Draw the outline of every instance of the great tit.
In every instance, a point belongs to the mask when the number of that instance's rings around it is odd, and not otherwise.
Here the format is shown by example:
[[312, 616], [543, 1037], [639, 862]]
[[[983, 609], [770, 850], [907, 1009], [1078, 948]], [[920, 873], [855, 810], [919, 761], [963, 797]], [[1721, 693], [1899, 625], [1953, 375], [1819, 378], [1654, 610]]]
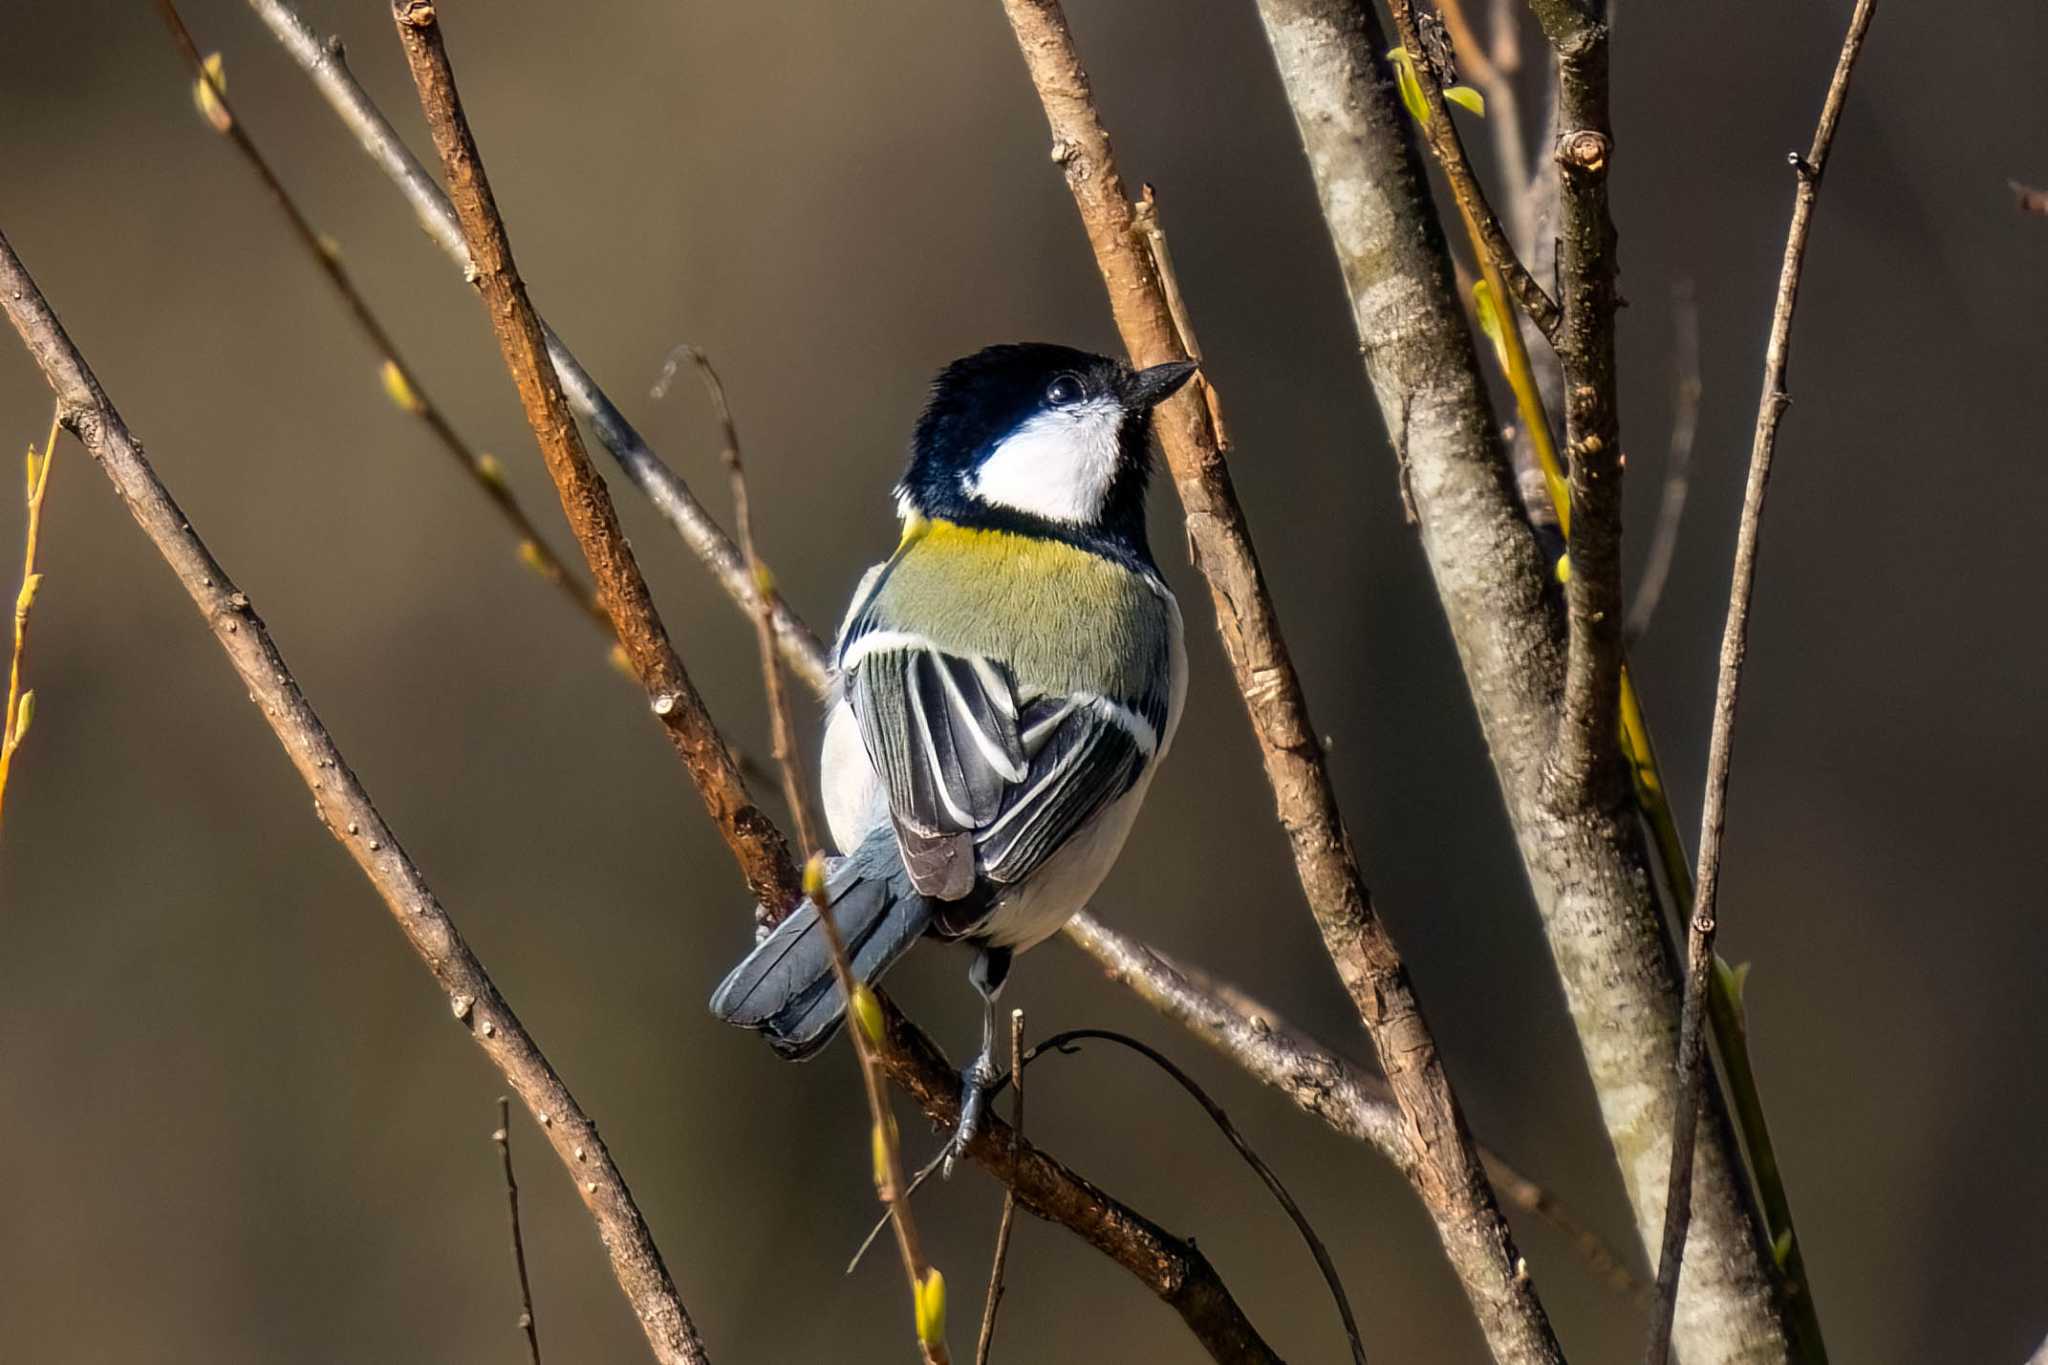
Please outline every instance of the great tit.
[[[1110, 870], [1181, 717], [1186, 677], [1182, 619], [1148, 549], [1143, 502], [1154, 451], [1149, 415], [1197, 369], [1185, 361], [1136, 370], [1119, 361], [1052, 344], [994, 345], [948, 366], [936, 377], [895, 496], [903, 533], [895, 552], [863, 577], [835, 642], [836, 689], [824, 735], [820, 783], [831, 836], [845, 855], [827, 863], [826, 899], [859, 981], [874, 983], [921, 937], [966, 941], [978, 949], [969, 977], [984, 1003], [981, 1052], [963, 1075], [961, 1121], [947, 1152], [956, 1156], [973, 1136], [994, 1070], [994, 1005], [1015, 954], [1046, 939], [1083, 908]], [[710, 1004], [721, 1019], [763, 1032], [778, 1053], [797, 1060], [814, 1054], [837, 1030], [845, 1008], [814, 906], [804, 905], [788, 916], [723, 980]]]

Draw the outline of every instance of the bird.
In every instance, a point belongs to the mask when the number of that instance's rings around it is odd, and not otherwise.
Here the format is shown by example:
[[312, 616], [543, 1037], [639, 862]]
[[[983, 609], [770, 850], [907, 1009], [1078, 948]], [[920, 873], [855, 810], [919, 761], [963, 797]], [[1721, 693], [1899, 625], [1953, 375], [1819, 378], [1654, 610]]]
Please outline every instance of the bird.
[[[964, 942], [975, 950], [967, 976], [982, 1002], [981, 1050], [962, 1074], [960, 1118], [943, 1154], [948, 1171], [978, 1131], [995, 1072], [995, 1006], [1015, 956], [1051, 936], [1088, 903], [1116, 860], [1180, 721], [1188, 679], [1181, 612], [1148, 547], [1144, 503], [1155, 452], [1151, 414], [1198, 370], [1191, 360], [1142, 367], [1061, 345], [1033, 342], [993, 345], [949, 364], [934, 379], [894, 495], [901, 532], [895, 551], [861, 578], [836, 638], [818, 784], [837, 855], [824, 865], [824, 899], [859, 983], [873, 984], [922, 938]], [[722, 981], [709, 1003], [717, 1018], [762, 1033], [780, 1056], [810, 1058], [837, 1033], [846, 1007], [814, 903], [799, 904]]]

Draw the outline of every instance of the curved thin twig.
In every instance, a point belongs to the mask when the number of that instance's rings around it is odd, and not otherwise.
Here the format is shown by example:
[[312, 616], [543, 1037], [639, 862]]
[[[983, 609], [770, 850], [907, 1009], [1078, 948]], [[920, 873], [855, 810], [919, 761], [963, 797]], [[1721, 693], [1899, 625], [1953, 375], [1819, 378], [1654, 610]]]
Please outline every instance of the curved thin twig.
[[[1876, 6], [1876, 0], [1858, 0], [1848, 26], [1809, 151], [1790, 156], [1796, 179], [1795, 201], [1778, 283], [1733, 567], [1729, 607], [1721, 646], [1693, 905], [1689, 921], [1687, 968], [1681, 1025], [1678, 1088], [1664, 1226], [1648, 1360], [1659, 1365], [1667, 1359], [1690, 1212], [1693, 1157], [1706, 1072], [1704, 1019], [1717, 931], [1716, 910], [1735, 720], [1746, 651], [1761, 524], [1780, 420], [1790, 402], [1785, 383], [1790, 333], [1818, 191], [1853, 76]], [[1817, 1320], [1804, 1279], [1787, 1260], [1787, 1279], [1798, 1292], [1804, 1349], [1824, 1359]]]
[[519, 1210], [519, 1193], [514, 1171], [510, 1146], [510, 1122], [509, 1099], [501, 1096], [498, 1101], [498, 1123], [491, 1138], [499, 1152], [507, 1196], [511, 1247], [521, 1302], [519, 1322], [528, 1346], [530, 1365], [542, 1365]]
[[[1077, 1055], [1079, 1042], [1097, 1040], [1113, 1043], [1141, 1055], [1165, 1072], [1201, 1106], [1250, 1168], [1257, 1174], [1294, 1223], [1317, 1264], [1342, 1319], [1355, 1365], [1366, 1365], [1366, 1355], [1357, 1322], [1341, 1280], [1325, 1246], [1305, 1214], [1274, 1171], [1251, 1146], [1224, 1111], [1190, 1075], [1162, 1053], [1130, 1035], [1105, 1029], [1086, 1028], [1061, 1031], [1024, 1052], [1019, 1069], [1012, 1074], [1021, 1081], [1022, 1068], [1050, 1053]], [[1012, 1078], [1004, 1076], [991, 1086], [991, 1096]]]
[[[974, 1365], [988, 1365], [993, 1341], [998, 1310], [1004, 1294], [1004, 1277], [1015, 1217], [1016, 1199], [1013, 1191], [1006, 1190], [1001, 1211]], [[1025, 1087], [1023, 1083], [1025, 1012], [1017, 1008], [1011, 1014], [1011, 1073], [1015, 1080], [1011, 1123], [1021, 1137], [1024, 1119]]]

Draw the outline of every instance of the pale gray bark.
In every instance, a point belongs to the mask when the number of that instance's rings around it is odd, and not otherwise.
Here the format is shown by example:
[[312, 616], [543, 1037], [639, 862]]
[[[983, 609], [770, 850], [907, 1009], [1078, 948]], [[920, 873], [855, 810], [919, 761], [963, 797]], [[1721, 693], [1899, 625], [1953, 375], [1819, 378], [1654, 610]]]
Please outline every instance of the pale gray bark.
[[[1460, 655], [1613, 1148], [1646, 1247], [1656, 1246], [1662, 1225], [1677, 1049], [1679, 982], [1641, 831], [1626, 803], [1561, 805], [1544, 780], [1556, 737], [1565, 668], [1565, 618], [1513, 484], [1409, 129], [1380, 54], [1388, 45], [1369, 7], [1354, 0], [1259, 0], [1259, 8], [1301, 134], [1352, 305], [1365, 367], [1412, 488], [1422, 543]], [[1695, 1189], [1695, 1223], [1678, 1306], [1677, 1345], [1687, 1364], [1785, 1361], [1789, 1337], [1776, 1280], [1720, 1097], [1714, 1094], [1704, 1112]]]

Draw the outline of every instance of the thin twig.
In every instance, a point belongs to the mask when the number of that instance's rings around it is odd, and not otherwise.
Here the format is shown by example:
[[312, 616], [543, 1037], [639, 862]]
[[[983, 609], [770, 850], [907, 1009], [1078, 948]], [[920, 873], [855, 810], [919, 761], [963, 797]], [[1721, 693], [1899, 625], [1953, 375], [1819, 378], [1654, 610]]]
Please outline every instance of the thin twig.
[[527, 1342], [531, 1365], [542, 1365], [519, 1211], [519, 1192], [515, 1177], [509, 1141], [510, 1117], [508, 1097], [498, 1099], [498, 1125], [492, 1134], [492, 1140], [499, 1151], [507, 1196], [511, 1246], [521, 1301], [519, 1323]]
[[[1168, 1019], [1178, 1023], [1250, 1074], [1338, 1133], [1373, 1148], [1413, 1183], [1417, 1164], [1388, 1081], [1336, 1053], [1246, 992], [1116, 931], [1086, 911], [1068, 923], [1064, 935], [1098, 962], [1111, 979], [1125, 985]], [[1509, 1203], [1552, 1224], [1571, 1244], [1592, 1271], [1614, 1291], [1636, 1297], [1645, 1289], [1614, 1250], [1569, 1211], [1555, 1195], [1484, 1146], [1479, 1153], [1494, 1187]]]
[[[288, 54], [302, 68], [363, 149], [407, 200], [424, 230], [468, 278], [472, 266], [461, 227], [450, 202], [349, 71], [340, 39], [321, 39], [287, 0], [249, 0], [250, 6]], [[750, 614], [757, 608], [756, 593], [739, 551], [678, 475], [658, 458], [621, 411], [550, 328], [541, 323], [549, 358], [565, 396], [626, 474], [737, 604]], [[789, 667], [820, 691], [830, 683], [818, 638], [787, 610], [776, 611], [777, 638]]]
[[[1015, 1192], [1006, 1189], [1001, 1211], [981, 1325], [976, 1348], [975, 1365], [988, 1365], [999, 1306], [1004, 1293], [1004, 1276], [1016, 1210]], [[1011, 1073], [1013, 1078], [1012, 1125], [1021, 1137], [1024, 1123], [1024, 1052], [1025, 1014], [1021, 1008], [1011, 1011]]]
[[1630, 606], [1624, 630], [1625, 646], [1634, 646], [1645, 634], [1663, 594], [1675, 556], [1680, 526], [1689, 490], [1690, 465], [1697, 429], [1701, 398], [1699, 314], [1693, 284], [1689, 279], [1677, 282], [1673, 288], [1675, 375], [1674, 413], [1659, 510], [1640, 585]]
[[1166, 1073], [1201, 1105], [1248, 1166], [1257, 1174], [1297, 1228], [1322, 1274], [1342, 1320], [1355, 1365], [1366, 1365], [1366, 1355], [1357, 1322], [1341, 1280], [1325, 1246], [1300, 1207], [1271, 1168], [1242, 1135], [1228, 1115], [1189, 1074], [1158, 1050], [1127, 1034], [1102, 1029], [1086, 1028], [1062, 1031], [1029, 1049], [1012, 1078], [1021, 1078], [1023, 1066], [1052, 1053], [1070, 1054], [1079, 1050], [1075, 1045], [1088, 1039], [1111, 1042], [1143, 1056]]
[[354, 282], [332, 240], [316, 230], [249, 135], [239, 113], [229, 103], [217, 70], [209, 68], [172, 0], [154, 0], [176, 47], [219, 113], [208, 124], [229, 139], [287, 220], [293, 235], [315, 262], [382, 364], [385, 388], [395, 404], [424, 423], [441, 447], [485, 495], [516, 535], [520, 560], [555, 587], [602, 632], [608, 644], [613, 640], [611, 625], [589, 584], [560, 560], [514, 494], [494, 459], [478, 452], [462, 439], [400, 352], [392, 336]]
[[721, 458], [728, 472], [735, 517], [735, 528], [742, 555], [756, 586], [757, 606], [753, 614], [772, 726], [772, 750], [785, 802], [797, 829], [799, 846], [807, 857], [825, 851], [797, 744], [795, 721], [779, 663], [774, 624], [779, 595], [775, 579], [760, 555], [753, 529], [751, 502], [737, 428], [722, 381], [708, 356], [698, 347], [678, 346], [676, 354], [690, 361], [700, 375], [721, 434]]
[[320, 820], [346, 848], [447, 995], [453, 1012], [539, 1123], [592, 1215], [620, 1285], [658, 1358], [667, 1365], [701, 1365], [708, 1358], [642, 1217], [598, 1133], [496, 988], [303, 695], [249, 600], [217, 563], [152, 468], [4, 236], [0, 236], [0, 303], [56, 393], [62, 422], [87, 447], [195, 604], [310, 791]]
[[21, 584], [14, 603], [12, 643], [4, 709], [0, 709], [0, 811], [4, 811], [4, 802], [13, 760], [32, 722], [35, 702], [33, 690], [23, 691], [30, 618], [42, 577], [36, 568], [43, 512], [62, 415], [60, 410], [54, 411], [51, 426], [40, 455], [32, 445], [27, 454], [25, 486], [26, 514], [25, 544]]
[[1733, 566], [1730, 600], [1721, 648], [1703, 808], [1694, 905], [1690, 919], [1670, 1174], [1648, 1359], [1654, 1365], [1666, 1362], [1689, 1218], [1693, 1155], [1706, 1068], [1703, 1022], [1717, 930], [1716, 910], [1735, 719], [1747, 646], [1761, 523], [1780, 421], [1790, 401], [1785, 382], [1791, 329], [1817, 195], [1851, 82], [1876, 6], [1876, 0], [1858, 0], [1833, 72], [1810, 149], [1805, 156], [1790, 155], [1796, 178], [1795, 201], [1779, 278]]
[[[1205, 402], [1185, 391], [1161, 406], [1154, 421], [1184, 513], [1194, 560], [1211, 587], [1222, 643], [1252, 722], [1304, 893], [1334, 964], [1377, 1049], [1411, 1131], [1419, 1162], [1418, 1189], [1491, 1346], [1502, 1361], [1555, 1361], [1560, 1350], [1493, 1195], [1399, 952], [1372, 904], [1342, 820], [1315, 730]], [[1004, 6], [1051, 128], [1054, 155], [1073, 194], [1126, 349], [1139, 365], [1182, 358], [1172, 314], [1158, 276], [1159, 260], [1137, 239], [1135, 215], [1059, 0], [1004, 0]]]
[[1559, 170], [1558, 287], [1563, 313], [1556, 330], [1546, 332], [1558, 353], [1564, 380], [1564, 431], [1574, 521], [1567, 537], [1570, 572], [1565, 588], [1568, 634], [1562, 710], [1549, 767], [1557, 803], [1611, 804], [1618, 796], [1622, 770], [1615, 717], [1621, 701], [1623, 594], [1621, 577], [1622, 481], [1615, 336], [1618, 293], [1617, 237], [1609, 205], [1608, 182], [1615, 146], [1609, 106], [1609, 30], [1581, 0], [1531, 0], [1556, 59], [1558, 136], [1552, 153]]
[[590, 462], [548, 353], [541, 325], [528, 299], [470, 129], [462, 111], [432, 0], [393, 0], [392, 13], [441, 159], [485, 309], [570, 525], [634, 673], [649, 698], [650, 708], [682, 761], [718, 830], [739, 863], [757, 903], [788, 906], [802, 891], [781, 835], [750, 795], [735, 763], [712, 724], [658, 614], [603, 482]]
[[850, 1032], [869, 1110], [876, 1190], [894, 1230], [906, 1276], [920, 1350], [929, 1365], [948, 1365], [942, 1318], [935, 1322], [927, 1313], [928, 1301], [943, 1302], [943, 1281], [928, 1264], [910, 1209], [903, 1174], [899, 1136], [875, 1049], [879, 1036], [879, 1008], [869, 991], [854, 978], [846, 948], [825, 895], [824, 851], [812, 816], [794, 736], [794, 722], [782, 677], [773, 625], [775, 586], [759, 557], [737, 427], [718, 374], [702, 350], [686, 346], [678, 349], [699, 371], [722, 436], [722, 458], [729, 474], [740, 548], [758, 589], [760, 606], [755, 614], [757, 642], [774, 736], [774, 754], [783, 791], [798, 828], [800, 846], [806, 856], [805, 889], [815, 906], [838, 988], [857, 1024]]
[[1519, 258], [1469, 164], [1460, 134], [1448, 111], [1440, 85], [1430, 63], [1420, 56], [1424, 51], [1410, 0], [1387, 0], [1405, 51], [1414, 55], [1408, 62], [1431, 117], [1424, 136], [1440, 165], [1461, 210], [1472, 219], [1487, 256], [1495, 265], [1518, 303], [1545, 337], [1555, 339], [1563, 316], [1559, 303], [1548, 295]]
[[1520, 55], [1513, 0], [1489, 0], [1493, 44], [1482, 41], [1466, 17], [1462, 0], [1438, 0], [1438, 10], [1449, 32], [1458, 57], [1486, 99], [1486, 122], [1492, 133], [1500, 179], [1508, 186], [1507, 205], [1512, 244], [1531, 240], [1528, 152], [1515, 77], [1520, 70]]

